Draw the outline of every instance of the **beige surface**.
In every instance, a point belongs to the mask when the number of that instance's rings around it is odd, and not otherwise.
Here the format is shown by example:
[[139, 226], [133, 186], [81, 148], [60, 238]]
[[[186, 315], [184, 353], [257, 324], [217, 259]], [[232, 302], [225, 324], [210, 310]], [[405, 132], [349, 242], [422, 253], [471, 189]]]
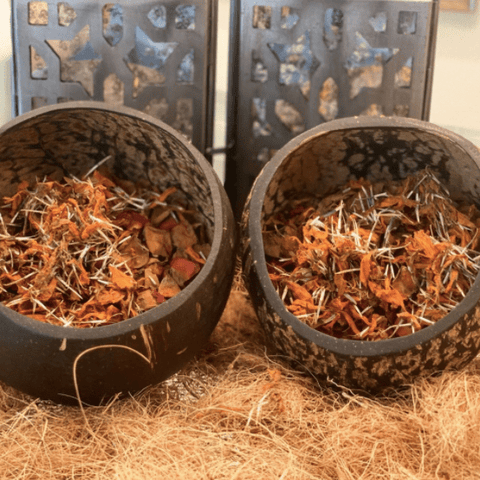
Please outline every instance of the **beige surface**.
[[261, 334], [257, 329], [255, 319], [243, 293], [235, 292], [231, 297], [223, 318], [204, 352], [182, 372], [164, 385], [148, 389], [133, 399], [118, 401], [106, 407], [86, 407], [84, 413], [76, 407], [61, 407], [28, 398], [8, 387], [0, 385], [0, 470], [2, 479], [37, 480], [75, 479], [120, 480], [160, 479], [181, 480], [405, 480], [472, 480], [480, 477], [480, 362], [476, 361], [464, 371], [424, 380], [390, 398], [369, 399], [344, 390], [320, 389], [313, 380], [289, 368], [277, 358], [265, 356]]

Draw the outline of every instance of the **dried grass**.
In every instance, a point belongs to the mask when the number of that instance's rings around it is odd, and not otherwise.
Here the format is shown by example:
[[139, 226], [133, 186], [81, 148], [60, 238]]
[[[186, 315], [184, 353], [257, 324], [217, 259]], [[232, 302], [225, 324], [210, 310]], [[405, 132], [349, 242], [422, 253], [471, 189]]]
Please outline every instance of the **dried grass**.
[[254, 313], [244, 292], [236, 290], [232, 294], [221, 322], [201, 355], [182, 372], [162, 385], [149, 388], [132, 398], [116, 401], [105, 407], [85, 408], [85, 419], [78, 408], [59, 406], [31, 399], [7, 386], [0, 386], [0, 478], [11, 479], [163, 479], [325, 479], [348, 480], [371, 479], [429, 479], [456, 480], [480, 478], [480, 359], [473, 362], [466, 370], [420, 381], [395, 397], [370, 399], [342, 390], [321, 389], [313, 380], [291, 369], [265, 352]]

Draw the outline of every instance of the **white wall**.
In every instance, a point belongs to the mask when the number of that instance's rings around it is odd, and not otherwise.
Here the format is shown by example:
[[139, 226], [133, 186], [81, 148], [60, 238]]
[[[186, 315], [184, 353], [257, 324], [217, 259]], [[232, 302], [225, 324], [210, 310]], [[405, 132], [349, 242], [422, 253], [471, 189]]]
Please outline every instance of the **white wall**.
[[449, 129], [467, 138], [480, 147], [480, 7], [477, 0], [477, 9], [472, 13], [462, 13], [440, 12], [437, 42], [430, 121]]
[[[460, 13], [440, 12], [434, 75], [430, 121], [454, 131], [467, 138], [480, 147], [480, 8], [478, 4], [475, 13]], [[0, 0], [0, 126], [11, 118], [10, 77], [11, 47], [10, 32], [10, 0]], [[219, 94], [219, 108], [225, 103], [226, 61], [223, 60], [217, 83]], [[225, 46], [228, 33], [227, 26], [228, 11], [221, 9], [220, 36], [219, 45]], [[224, 132], [221, 117], [216, 121], [219, 134], [223, 136]], [[222, 140], [217, 138], [215, 146], [220, 148]], [[227, 4], [227, 0], [221, 0], [221, 5]]]
[[10, 35], [11, 35], [10, 16], [10, 0], [0, 0], [0, 125], [2, 125], [11, 118], [11, 98], [10, 94], [11, 88], [11, 79], [10, 75], [11, 71], [11, 61], [12, 49]]

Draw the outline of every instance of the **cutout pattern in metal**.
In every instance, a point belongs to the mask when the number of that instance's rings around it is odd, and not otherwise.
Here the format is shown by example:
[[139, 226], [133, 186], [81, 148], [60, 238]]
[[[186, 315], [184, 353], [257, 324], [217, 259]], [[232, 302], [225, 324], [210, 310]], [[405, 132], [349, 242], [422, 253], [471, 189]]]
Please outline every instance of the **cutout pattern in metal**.
[[133, 107], [156, 117], [184, 133], [205, 154], [212, 145], [213, 119], [213, 84], [215, 52], [215, 32], [212, 26], [216, 24], [217, 3], [206, 0], [183, 0], [153, 1], [131, 0], [127, 2], [84, 0], [52, 1], [12, 0], [13, 19], [15, 115], [21, 114], [44, 105], [75, 100], [94, 100]]
[[348, 0], [340, 3], [335, 0], [298, 0], [289, 3], [282, 0], [272, 0], [261, 2], [254, 0], [232, 0], [233, 8], [230, 59], [230, 100], [228, 116], [228, 144], [233, 146], [227, 155], [226, 176], [226, 187], [238, 218], [251, 186], [251, 182], [273, 153], [300, 132], [329, 120], [356, 115], [387, 115], [406, 116], [428, 120], [430, 104], [436, 27], [438, 18], [438, 1], [378, 0]]

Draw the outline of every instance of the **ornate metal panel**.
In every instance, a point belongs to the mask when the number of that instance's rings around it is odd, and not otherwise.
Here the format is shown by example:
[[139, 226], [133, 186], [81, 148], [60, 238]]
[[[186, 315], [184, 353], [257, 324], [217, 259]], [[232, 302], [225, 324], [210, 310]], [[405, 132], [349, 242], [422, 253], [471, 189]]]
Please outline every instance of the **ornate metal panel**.
[[211, 147], [213, 122], [213, 82], [215, 58], [215, 33], [217, 0], [171, 0], [153, 1], [131, 0], [114, 3], [106, 3], [93, 0], [44, 1], [12, 0], [13, 21], [15, 112], [18, 115], [40, 106], [74, 100], [95, 100], [132, 107], [150, 114], [164, 121], [183, 133], [204, 153]]
[[429, 114], [438, 5], [437, 1], [352, 0], [234, 0], [231, 21], [232, 29], [230, 83], [229, 123], [227, 136], [230, 149], [227, 156], [226, 175], [226, 187], [238, 217], [255, 177], [275, 152], [296, 135], [320, 123], [337, 118], [359, 115], [397, 115], [427, 120]]

